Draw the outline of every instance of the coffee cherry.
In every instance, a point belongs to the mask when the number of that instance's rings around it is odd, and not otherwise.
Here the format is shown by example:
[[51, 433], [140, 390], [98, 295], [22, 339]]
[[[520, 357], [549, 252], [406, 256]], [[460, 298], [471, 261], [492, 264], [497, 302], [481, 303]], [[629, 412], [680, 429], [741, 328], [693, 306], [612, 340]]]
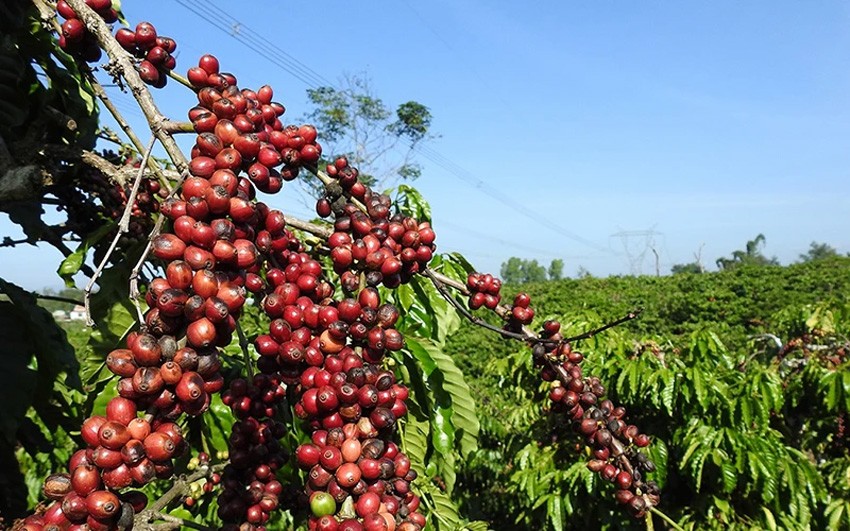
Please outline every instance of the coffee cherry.
[[94, 517], [103, 519], [111, 517], [117, 514], [121, 506], [120, 501], [116, 495], [108, 491], [101, 490], [90, 493], [86, 498], [86, 507], [90, 515]]
[[330, 495], [326, 492], [316, 491], [310, 498], [310, 507], [314, 516], [319, 517], [334, 514], [336, 511], [336, 503]]
[[98, 469], [93, 465], [88, 464], [79, 466], [72, 472], [71, 479], [71, 484], [74, 491], [80, 496], [85, 497], [101, 487], [101, 481]]
[[52, 474], [45, 479], [42, 489], [44, 496], [52, 500], [60, 500], [73, 490], [70, 474], [62, 474]]
[[164, 433], [154, 432], [147, 436], [143, 441], [146, 454], [152, 460], [161, 462], [170, 459], [174, 454], [176, 450], [175, 444], [169, 436]]

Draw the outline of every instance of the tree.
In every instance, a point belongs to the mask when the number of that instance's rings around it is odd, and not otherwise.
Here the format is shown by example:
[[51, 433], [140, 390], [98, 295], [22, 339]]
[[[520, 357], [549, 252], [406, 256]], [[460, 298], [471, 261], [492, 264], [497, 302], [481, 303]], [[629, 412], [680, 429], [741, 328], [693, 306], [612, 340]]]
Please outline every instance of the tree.
[[523, 260], [517, 257], [510, 257], [507, 261], [502, 263], [500, 270], [500, 276], [505, 283], [512, 284], [517, 284], [522, 283], [524, 278], [523, 269]]
[[546, 268], [542, 266], [535, 260], [526, 260], [516, 257], [512, 257], [502, 264], [500, 271], [501, 278], [505, 283], [512, 284], [521, 284], [533, 282], [542, 282], [546, 280]]
[[592, 278], [593, 276], [589, 269], [588, 269], [582, 265], [580, 265], [577, 270], [576, 273], [576, 277], [580, 279], [583, 279]]
[[[371, 82], [365, 75], [347, 75], [342, 79], [340, 88], [325, 86], [307, 90], [308, 98], [315, 108], [306, 116], [320, 128], [325, 159], [332, 160], [339, 156], [346, 155], [352, 164], [359, 168], [363, 181], [373, 187], [380, 188], [389, 186], [398, 180], [414, 180], [421, 176], [421, 167], [414, 159], [415, 147], [433, 137], [430, 132], [432, 117], [427, 107], [415, 101], [410, 101], [399, 104], [394, 111], [381, 99], [375, 95]], [[315, 193], [321, 190], [315, 180], [309, 180]]]
[[807, 262], [837, 257], [839, 254], [835, 248], [825, 243], [821, 243], [812, 241], [809, 249], [806, 253], [799, 256], [799, 260], [802, 262]]
[[678, 274], [687, 273], [698, 274], [703, 273], [703, 269], [701, 265], [697, 262], [691, 262], [684, 264], [676, 264], [671, 267], [672, 274]]
[[752, 240], [747, 241], [744, 250], [734, 250], [730, 258], [722, 257], [717, 259], [716, 263], [719, 269], [726, 270], [748, 265], [755, 266], [778, 265], [778, 261], [776, 257], [768, 258], [763, 254], [761, 249], [765, 245], [766, 239], [763, 234], [759, 234]]
[[559, 280], [563, 277], [564, 261], [561, 259], [553, 259], [550, 264], [548, 271], [549, 280]]

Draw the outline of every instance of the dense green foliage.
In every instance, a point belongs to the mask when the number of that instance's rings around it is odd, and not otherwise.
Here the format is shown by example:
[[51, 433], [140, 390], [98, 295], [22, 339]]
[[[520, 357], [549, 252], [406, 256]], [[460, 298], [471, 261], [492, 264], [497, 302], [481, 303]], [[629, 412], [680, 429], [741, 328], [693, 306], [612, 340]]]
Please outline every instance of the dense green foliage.
[[[607, 382], [611, 398], [627, 407], [631, 420], [653, 436], [652, 454], [659, 469], [654, 478], [663, 488], [661, 509], [686, 528], [826, 529], [850, 527], [850, 462], [847, 433], [840, 430], [850, 404], [850, 377], [846, 354], [850, 317], [850, 258], [833, 258], [789, 266], [739, 267], [717, 273], [648, 277], [590, 278], [524, 285], [538, 311], [538, 319], [560, 317], [570, 333], [580, 333], [641, 307], [641, 317], [577, 345], [586, 358], [586, 370]], [[568, 428], [540, 413], [547, 389], [538, 385], [526, 350], [467, 323], [447, 341], [447, 349], [464, 371], [477, 398], [482, 426], [478, 450], [457, 477], [463, 493], [475, 493], [462, 501], [470, 516], [494, 522], [516, 521], [518, 529], [642, 528], [644, 524], [623, 518], [611, 504], [585, 502], [589, 492], [613, 493], [613, 487], [599, 485], [575, 453], [575, 440]]]

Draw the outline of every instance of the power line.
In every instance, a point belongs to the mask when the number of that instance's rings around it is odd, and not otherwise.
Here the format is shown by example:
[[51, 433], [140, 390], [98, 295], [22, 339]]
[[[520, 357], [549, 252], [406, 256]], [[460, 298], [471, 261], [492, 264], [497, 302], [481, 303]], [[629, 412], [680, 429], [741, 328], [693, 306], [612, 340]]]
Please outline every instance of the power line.
[[[174, 0], [179, 4], [210, 24], [219, 29], [292, 75], [311, 88], [334, 85], [317, 72], [298, 60], [258, 33], [210, 1], [203, 4], [206, 9], [217, 12], [217, 16], [210, 16], [205, 11], [189, 0]], [[426, 146], [410, 145], [425, 158], [443, 169], [451, 175], [465, 182], [525, 217], [569, 239], [605, 253], [614, 254], [612, 250], [591, 241], [566, 228], [512, 199], [475, 176], [457, 163]], [[270, 48], [278, 53], [273, 55], [269, 53]]]
[[590, 256], [562, 256], [550, 250], [544, 250], [523, 244], [507, 241], [487, 233], [484, 233], [471, 229], [467, 226], [462, 226], [443, 219], [434, 224], [438, 227], [444, 226], [461, 230], [466, 234], [489, 240], [502, 245], [527, 252], [548, 257], [571, 259], [571, 260], [590, 259], [594, 257]]
[[[293, 57], [269, 40], [258, 36], [258, 34], [220, 8], [209, 2], [203, 2], [204, 9], [199, 8], [196, 3], [186, 0], [174, 0], [179, 4], [213, 26], [219, 29], [232, 38], [240, 42], [271, 62], [283, 69], [310, 87], [315, 88], [324, 85], [333, 85], [319, 74]], [[215, 11], [217, 15], [210, 15], [208, 11]], [[268, 50], [275, 50], [275, 55], [271, 54]], [[238, 27], [238, 31], [233, 30]]]
[[609, 249], [601, 246], [563, 227], [535, 211], [512, 199], [475, 176], [467, 170], [435, 151], [425, 146], [417, 146], [417, 150], [425, 157], [452, 174], [471, 185], [480, 191], [526, 217], [555, 232], [572, 240], [605, 253], [614, 253]]

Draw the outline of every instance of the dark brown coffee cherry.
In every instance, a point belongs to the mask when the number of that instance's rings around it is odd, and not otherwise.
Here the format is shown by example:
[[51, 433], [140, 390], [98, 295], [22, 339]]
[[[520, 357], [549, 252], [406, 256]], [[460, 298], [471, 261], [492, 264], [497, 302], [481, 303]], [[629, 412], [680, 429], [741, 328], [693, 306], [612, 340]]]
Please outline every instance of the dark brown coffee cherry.
[[73, 490], [70, 474], [60, 473], [62, 474], [52, 474], [45, 479], [42, 489], [44, 496], [52, 500], [60, 500]]

